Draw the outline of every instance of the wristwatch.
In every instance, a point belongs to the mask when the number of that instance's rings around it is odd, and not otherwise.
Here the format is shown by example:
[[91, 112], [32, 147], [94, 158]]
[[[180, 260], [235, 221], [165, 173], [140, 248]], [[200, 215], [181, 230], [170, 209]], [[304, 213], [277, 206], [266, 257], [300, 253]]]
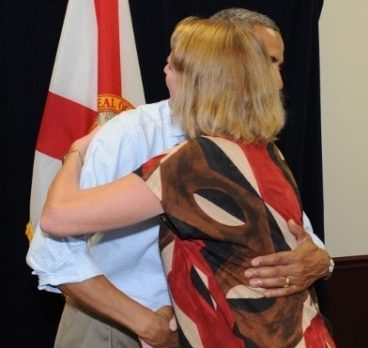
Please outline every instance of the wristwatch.
[[324, 278], [326, 280], [330, 279], [330, 278], [332, 275], [334, 270], [335, 264], [332, 258], [330, 257], [329, 263], [328, 272]]

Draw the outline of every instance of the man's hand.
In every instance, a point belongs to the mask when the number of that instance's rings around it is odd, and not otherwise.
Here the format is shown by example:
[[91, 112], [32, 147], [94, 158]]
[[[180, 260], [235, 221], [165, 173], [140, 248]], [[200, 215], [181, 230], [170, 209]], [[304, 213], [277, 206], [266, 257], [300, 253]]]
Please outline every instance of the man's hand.
[[175, 348], [179, 346], [176, 321], [173, 315], [173, 311], [171, 306], [164, 306], [155, 312], [150, 325], [147, 329], [144, 337], [140, 337], [140, 341], [142, 345], [142, 348], [156, 347], [169, 348]]
[[278, 297], [293, 294], [303, 290], [307, 288], [318, 279], [326, 275], [328, 271], [330, 257], [326, 251], [316, 246], [308, 233], [304, 231], [302, 227], [298, 226], [294, 221], [290, 220], [288, 223], [289, 230], [296, 237], [297, 247], [292, 251], [280, 252], [258, 257], [251, 260], [252, 267], [245, 271], [245, 276], [250, 279], [250, 285], [253, 287], [258, 287], [266, 289], [264, 295], [267, 297]]

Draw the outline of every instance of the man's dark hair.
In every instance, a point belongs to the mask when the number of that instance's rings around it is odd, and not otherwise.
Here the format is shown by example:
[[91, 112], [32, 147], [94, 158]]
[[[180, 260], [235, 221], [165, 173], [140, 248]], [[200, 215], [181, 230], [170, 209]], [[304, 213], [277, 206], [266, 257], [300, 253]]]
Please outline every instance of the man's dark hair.
[[228, 21], [239, 24], [248, 25], [252, 27], [255, 26], [263, 26], [274, 30], [275, 31], [280, 33], [280, 29], [273, 20], [266, 16], [260, 13], [243, 8], [229, 8], [221, 10], [210, 17], [210, 19], [217, 20], [221, 20]]

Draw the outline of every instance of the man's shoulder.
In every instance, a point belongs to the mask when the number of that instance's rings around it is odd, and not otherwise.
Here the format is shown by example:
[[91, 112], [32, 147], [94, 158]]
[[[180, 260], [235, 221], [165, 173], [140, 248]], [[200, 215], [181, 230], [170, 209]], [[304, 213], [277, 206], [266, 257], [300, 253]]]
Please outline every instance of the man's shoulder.
[[105, 155], [108, 148], [111, 153], [118, 153], [123, 146], [126, 150], [129, 148], [136, 148], [139, 142], [141, 147], [146, 142], [154, 142], [158, 144], [163, 141], [164, 134], [170, 134], [171, 128], [171, 124], [170, 109], [168, 105], [168, 99], [163, 101], [139, 106], [135, 109], [126, 111], [114, 117], [103, 125], [99, 131], [95, 135], [89, 146], [92, 152], [98, 149], [104, 148]]
[[114, 127], [122, 125], [126, 126], [129, 124], [142, 126], [148, 123], [162, 123], [167, 122], [170, 118], [170, 110], [168, 104], [168, 100], [165, 100], [154, 103], [146, 104], [138, 106], [137, 108], [125, 111], [114, 117], [106, 124], [110, 127]]

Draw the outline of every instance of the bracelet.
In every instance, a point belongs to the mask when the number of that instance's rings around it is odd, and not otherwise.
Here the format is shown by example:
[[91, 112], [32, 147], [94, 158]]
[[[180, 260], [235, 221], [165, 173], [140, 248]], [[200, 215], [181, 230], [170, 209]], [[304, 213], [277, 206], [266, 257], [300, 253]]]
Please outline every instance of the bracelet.
[[68, 158], [70, 154], [75, 153], [78, 155], [81, 161], [82, 165], [83, 165], [84, 161], [84, 159], [81, 152], [77, 149], [75, 149], [71, 148], [64, 156], [62, 162], [63, 165], [67, 159]]

